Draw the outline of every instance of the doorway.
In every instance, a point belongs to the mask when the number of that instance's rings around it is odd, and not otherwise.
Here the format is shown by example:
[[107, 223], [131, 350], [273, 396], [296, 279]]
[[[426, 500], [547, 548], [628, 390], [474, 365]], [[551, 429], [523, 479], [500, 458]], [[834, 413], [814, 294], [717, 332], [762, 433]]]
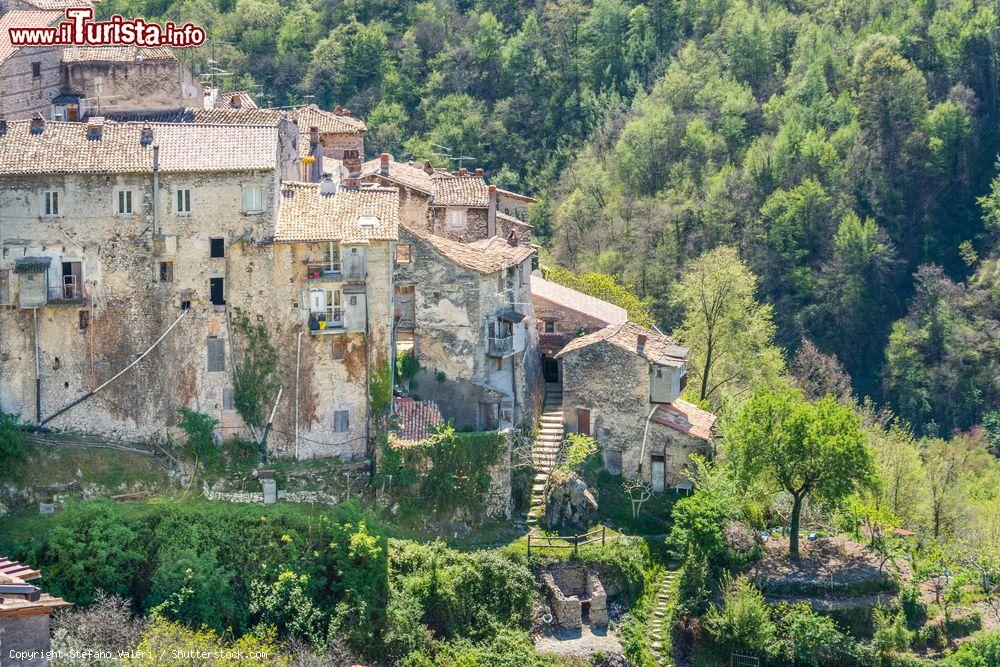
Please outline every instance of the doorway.
[[665, 470], [666, 472], [665, 460], [664, 456], [654, 455], [651, 458], [651, 477], [652, 489], [654, 493], [662, 493], [665, 489]]
[[589, 409], [577, 408], [577, 433], [585, 435], [591, 435], [590, 413]]
[[541, 356], [543, 377], [545, 382], [556, 384], [560, 382], [559, 371], [560, 361], [551, 357], [544, 353]]

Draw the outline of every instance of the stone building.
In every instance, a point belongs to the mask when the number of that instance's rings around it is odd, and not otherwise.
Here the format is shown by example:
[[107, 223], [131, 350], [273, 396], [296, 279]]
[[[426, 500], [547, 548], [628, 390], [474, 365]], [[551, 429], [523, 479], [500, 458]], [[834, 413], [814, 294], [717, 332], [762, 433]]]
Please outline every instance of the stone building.
[[29, 28], [53, 26], [65, 16], [58, 10], [40, 11], [32, 9], [11, 9], [0, 14], [0, 118], [13, 119], [28, 119], [39, 115], [50, 119], [53, 102], [61, 92], [61, 66], [62, 48], [54, 46], [15, 47], [11, 43], [9, 33], [10, 28]]
[[551, 383], [561, 382], [561, 363], [556, 355], [569, 341], [578, 336], [597, 331], [607, 326], [620, 324], [627, 321], [627, 311], [618, 306], [545, 279], [536, 270], [531, 277], [531, 296], [537, 319], [539, 338], [539, 349], [545, 381]]
[[563, 418], [565, 431], [592, 434], [598, 442], [605, 467], [612, 473], [647, 480], [656, 493], [668, 488], [688, 486], [684, 472], [689, 468], [691, 453], [710, 455], [715, 416], [680, 398], [686, 383], [686, 358], [689, 351], [658, 332], [625, 321], [572, 340], [556, 355], [562, 362], [563, 388]]
[[537, 358], [537, 336], [530, 296], [531, 248], [495, 237], [465, 245], [403, 224], [396, 252], [396, 303], [395, 324], [397, 341], [412, 341], [413, 352], [422, 369], [417, 378], [419, 395], [436, 402], [445, 419], [453, 419], [458, 428], [495, 429], [502, 423], [530, 424], [538, 412], [542, 398], [540, 370]]
[[18, 665], [26, 667], [48, 667], [51, 663], [49, 656], [50, 646], [50, 616], [58, 608], [70, 606], [71, 603], [42, 592], [34, 583], [41, 577], [41, 573], [17, 562], [0, 557], [0, 646], [2, 650], [0, 661], [5, 665]]

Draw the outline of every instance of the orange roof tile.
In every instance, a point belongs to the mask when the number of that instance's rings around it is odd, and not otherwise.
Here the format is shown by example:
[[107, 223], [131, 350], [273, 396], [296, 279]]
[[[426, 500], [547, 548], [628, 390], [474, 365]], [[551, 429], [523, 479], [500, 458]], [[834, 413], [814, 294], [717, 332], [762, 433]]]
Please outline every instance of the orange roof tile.
[[[558, 357], [597, 343], [605, 342], [643, 357], [656, 364], [677, 367], [681, 366], [686, 360], [688, 349], [676, 345], [672, 339], [658, 332], [629, 322], [609, 326], [587, 335], [571, 340], [556, 356]], [[646, 336], [646, 343], [640, 343], [640, 336]]]
[[691, 436], [707, 441], [712, 438], [716, 415], [700, 408], [693, 404], [681, 399], [677, 399], [671, 403], [659, 405], [652, 415], [651, 421], [664, 425]]

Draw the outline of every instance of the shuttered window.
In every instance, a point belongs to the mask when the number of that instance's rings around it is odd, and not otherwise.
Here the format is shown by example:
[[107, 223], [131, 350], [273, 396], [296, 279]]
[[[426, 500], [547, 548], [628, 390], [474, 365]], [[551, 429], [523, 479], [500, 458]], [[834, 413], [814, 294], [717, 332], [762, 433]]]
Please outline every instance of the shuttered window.
[[343, 410], [341, 411], [335, 411], [333, 416], [334, 418], [334, 432], [341, 433], [345, 433], [349, 431], [349, 410]]
[[221, 338], [214, 336], [208, 337], [208, 372], [225, 372], [225, 357], [224, 342]]

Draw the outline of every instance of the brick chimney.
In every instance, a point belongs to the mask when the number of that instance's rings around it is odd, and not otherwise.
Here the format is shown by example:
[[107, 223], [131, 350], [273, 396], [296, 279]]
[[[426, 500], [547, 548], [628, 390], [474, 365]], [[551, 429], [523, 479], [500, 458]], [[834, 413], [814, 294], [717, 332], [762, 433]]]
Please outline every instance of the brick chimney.
[[354, 176], [361, 173], [361, 161], [358, 150], [344, 150], [343, 163], [351, 176]]
[[484, 169], [482, 168], [476, 168], [475, 171], [475, 176], [479, 178], [483, 178], [484, 176]]
[[342, 106], [338, 104], [334, 107], [333, 112], [334, 114], [339, 116], [342, 115], [344, 110]]
[[140, 140], [140, 146], [147, 146], [153, 142], [153, 131], [148, 121], [143, 126], [141, 131]]
[[424, 162], [423, 169], [424, 172], [429, 175], [433, 175], [435, 171], [429, 160]]
[[648, 336], [645, 334], [637, 334], [637, 351], [642, 352], [644, 349], [646, 342], [647, 344]]
[[391, 157], [387, 152], [382, 152], [380, 155], [380, 174], [384, 176], [389, 176], [389, 164]]
[[309, 126], [310, 147], [316, 147], [319, 142], [319, 131], [318, 126]]
[[487, 229], [487, 233], [490, 238], [498, 235], [496, 219], [497, 207], [497, 190], [496, 186], [492, 184], [488, 186], [488, 208]]
[[230, 97], [230, 107], [234, 109], [240, 109], [242, 105], [242, 93], [238, 93]]
[[87, 124], [87, 140], [101, 140], [103, 133], [104, 117], [95, 116], [89, 118]]
[[464, 167], [460, 167], [456, 175], [460, 177], [464, 177], [468, 175], [468, 169]]

